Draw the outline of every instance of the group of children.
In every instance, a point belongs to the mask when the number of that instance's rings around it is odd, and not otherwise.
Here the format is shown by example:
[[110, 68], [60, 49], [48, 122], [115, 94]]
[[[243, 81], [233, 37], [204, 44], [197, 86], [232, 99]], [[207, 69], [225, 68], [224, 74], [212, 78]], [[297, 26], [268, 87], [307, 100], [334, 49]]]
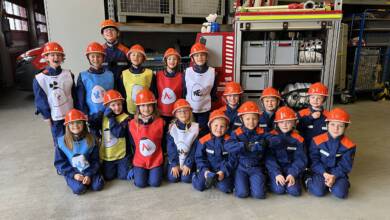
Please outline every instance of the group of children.
[[105, 182], [113, 179], [132, 180], [137, 187], [160, 186], [165, 175], [169, 182], [190, 182], [196, 190], [202, 191], [214, 186], [224, 193], [234, 192], [237, 197], [265, 198], [267, 188], [278, 194], [300, 195], [302, 178], [309, 192], [320, 197], [328, 190], [341, 199], [347, 196], [349, 187], [348, 174], [351, 170], [356, 147], [343, 133], [350, 122], [348, 113], [338, 107], [329, 112], [322, 108], [328, 94], [327, 87], [320, 83], [314, 83], [308, 90], [310, 107], [301, 111], [297, 114], [287, 106], [281, 107], [281, 96], [275, 88], [266, 88], [260, 98], [261, 108], [253, 101], [240, 103], [242, 91], [240, 84], [233, 82], [226, 83], [223, 95], [225, 106], [211, 112], [211, 102], [216, 99], [216, 77], [214, 68], [207, 66], [208, 50], [202, 43], [196, 43], [192, 46], [190, 56], [193, 64], [183, 72], [179, 72], [180, 54], [173, 48], [167, 49], [164, 55], [165, 70], [155, 72], [141, 65], [146, 59], [146, 54], [142, 46], [137, 44], [128, 49], [118, 42], [119, 31], [117, 23], [106, 19], [101, 26], [101, 33], [106, 41], [104, 45], [94, 42], [88, 45], [85, 55], [90, 65], [89, 69], [80, 73], [75, 86], [73, 73], [60, 67], [66, 56], [61, 46], [54, 42], [46, 43], [43, 54], [49, 65], [35, 76], [33, 85], [37, 110], [50, 125], [55, 147], [54, 164], [59, 174], [64, 176], [68, 185], [75, 194], [81, 194], [88, 189], [101, 190]]

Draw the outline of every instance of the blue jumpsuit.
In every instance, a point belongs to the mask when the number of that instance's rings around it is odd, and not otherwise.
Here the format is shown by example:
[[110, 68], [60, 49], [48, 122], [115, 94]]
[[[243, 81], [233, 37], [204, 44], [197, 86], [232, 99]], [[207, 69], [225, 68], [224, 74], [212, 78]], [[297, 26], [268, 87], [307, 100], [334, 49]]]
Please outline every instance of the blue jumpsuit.
[[259, 127], [264, 129], [266, 133], [274, 129], [274, 120], [275, 116], [274, 112], [272, 113], [268, 113], [267, 111], [263, 111], [263, 112], [259, 119]]
[[[55, 156], [54, 165], [59, 173], [64, 176], [68, 186], [70, 187], [74, 194], [80, 194], [84, 193], [87, 189], [89, 187], [94, 191], [100, 191], [104, 186], [104, 181], [99, 171], [99, 151], [97, 146], [88, 147], [85, 138], [78, 140], [73, 141], [73, 151], [66, 147], [64, 140], [64, 136], [58, 137], [58, 147], [55, 148]], [[74, 174], [80, 174], [84, 176], [88, 176], [91, 178], [91, 182], [89, 186], [85, 185], [78, 181], [74, 179]], [[87, 165], [85, 165], [85, 161], [88, 161]]]
[[[307, 159], [306, 155], [304, 151], [304, 140], [296, 131], [291, 131], [287, 133], [282, 133], [279, 129], [269, 132], [274, 136], [270, 139], [270, 143], [265, 160], [265, 164], [270, 178], [270, 187], [271, 191], [277, 194], [282, 194], [287, 193], [294, 196], [298, 196], [301, 195], [301, 184], [300, 179], [301, 175], [305, 168], [307, 163]], [[276, 184], [275, 176], [281, 175], [286, 178], [288, 175], [292, 175], [295, 180], [295, 185], [288, 187], [287, 184], [283, 186]]]
[[193, 187], [201, 192], [207, 188], [205, 184], [206, 180], [204, 175], [206, 170], [208, 171], [216, 173], [221, 170], [224, 174], [224, 180], [216, 182], [216, 186], [219, 190], [223, 192], [228, 193], [232, 192], [234, 187], [233, 180], [234, 169], [236, 165], [236, 161], [234, 156], [226, 151], [224, 145], [226, 140], [230, 139], [229, 135], [225, 135], [222, 137], [215, 137], [210, 133], [199, 140], [196, 148], [195, 159], [197, 167], [197, 172], [193, 179]]
[[230, 122], [229, 127], [227, 133], [228, 134], [229, 134], [233, 131], [237, 129], [238, 127], [242, 126], [242, 123], [240, 117], [236, 114], [238, 113], [237, 110], [239, 107], [239, 105], [237, 105], [235, 109], [231, 108], [228, 104], [220, 108], [220, 110], [224, 111], [225, 115], [229, 118]]
[[105, 56], [105, 60], [103, 65], [114, 74], [114, 77], [115, 87], [118, 91], [122, 85], [119, 83], [120, 79], [120, 75], [122, 74], [122, 71], [128, 67], [128, 64], [127, 53], [129, 49], [127, 47], [120, 43], [116, 42], [112, 44], [106, 42], [103, 46], [105, 50], [106, 55]]
[[317, 119], [315, 119], [310, 115], [316, 111], [310, 107], [307, 108], [299, 111], [298, 116], [299, 124], [298, 122], [297, 129], [305, 140], [305, 144], [306, 150], [307, 152], [313, 137], [314, 138], [316, 136], [326, 132], [327, 128], [325, 120], [327, 115], [328, 115], [328, 111], [326, 110], [322, 110], [321, 112], [321, 116]]
[[250, 130], [243, 126], [232, 132], [231, 138], [225, 144], [225, 148], [229, 153], [236, 154], [238, 158], [238, 166], [235, 172], [235, 194], [237, 197], [244, 198], [250, 196], [259, 199], [264, 199], [266, 194], [265, 187], [266, 178], [263, 173], [262, 161], [265, 155], [266, 149], [266, 140], [269, 136], [261, 127], [254, 130]]
[[[169, 182], [176, 182], [181, 181], [187, 183], [191, 183], [192, 179], [192, 176], [195, 169], [195, 153], [197, 140], [195, 140], [192, 144], [191, 148], [186, 158], [185, 157], [184, 165], [190, 168], [192, 173], [188, 174], [190, 175], [184, 176], [180, 173], [178, 177], [173, 176], [171, 172], [172, 168], [180, 165], [179, 160], [179, 153], [173, 137], [168, 132], [166, 135], [167, 144], [168, 162], [167, 177]], [[186, 125], [181, 122], [177, 120], [176, 122], [176, 126], [181, 130], [185, 130], [187, 125]]]
[[[339, 198], [346, 198], [349, 190], [350, 184], [348, 179], [348, 175], [352, 169], [353, 162], [356, 150], [356, 146], [350, 139], [345, 136], [342, 136], [335, 139], [331, 137], [327, 132], [314, 138], [310, 147], [310, 155], [312, 163], [311, 167], [313, 174], [311, 178], [308, 178], [306, 182], [309, 192], [316, 196], [324, 196], [328, 190], [335, 196]], [[337, 178], [336, 179], [332, 187], [328, 188], [325, 184], [323, 173], [326, 172], [333, 175]]]

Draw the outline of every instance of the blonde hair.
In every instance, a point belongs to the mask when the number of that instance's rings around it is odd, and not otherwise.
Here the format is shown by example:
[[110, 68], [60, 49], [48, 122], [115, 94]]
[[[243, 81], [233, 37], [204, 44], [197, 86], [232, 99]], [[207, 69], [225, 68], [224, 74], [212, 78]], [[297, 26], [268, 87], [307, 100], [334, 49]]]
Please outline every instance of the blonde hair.
[[[67, 149], [73, 150], [74, 136], [70, 130], [69, 127], [69, 123], [67, 126], [66, 124], [64, 139], [65, 145], [69, 148]], [[84, 122], [83, 121], [83, 126], [84, 126], [83, 130], [80, 135], [81, 138], [86, 138], [88, 147], [93, 147], [94, 141], [94, 137], [88, 132], [86, 123]]]

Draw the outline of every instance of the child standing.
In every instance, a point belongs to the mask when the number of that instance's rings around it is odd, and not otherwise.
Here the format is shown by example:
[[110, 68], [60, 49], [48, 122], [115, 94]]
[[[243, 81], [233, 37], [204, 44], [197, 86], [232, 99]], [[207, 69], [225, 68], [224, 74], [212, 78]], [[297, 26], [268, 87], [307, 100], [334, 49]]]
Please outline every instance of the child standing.
[[193, 110], [193, 114], [196, 122], [199, 123], [200, 131], [200, 137], [208, 133], [208, 129], [207, 124], [211, 108], [211, 101], [216, 99], [216, 76], [215, 69], [207, 65], [208, 54], [208, 50], [204, 44], [197, 42], [191, 47], [191, 51], [190, 55], [191, 59], [194, 63], [192, 67], [188, 67], [185, 71], [185, 83], [184, 96], [191, 106]]
[[183, 73], [179, 71], [178, 66], [180, 62], [181, 58], [180, 54], [173, 48], [169, 48], [165, 51], [163, 59], [166, 66], [165, 70], [158, 71], [156, 74], [157, 86], [157, 94], [158, 100], [157, 105], [161, 115], [168, 125], [174, 116], [172, 112], [175, 101], [182, 98], [183, 94], [183, 82], [184, 80]]
[[307, 158], [304, 149], [304, 140], [294, 129], [297, 118], [296, 114], [290, 107], [285, 106], [278, 109], [275, 114], [275, 121], [277, 128], [270, 132], [273, 136], [270, 140], [270, 146], [265, 159], [265, 163], [270, 179], [270, 187], [271, 191], [277, 194], [282, 194], [287, 193], [293, 196], [301, 196], [301, 184], [300, 179], [307, 163]]
[[151, 69], [146, 68], [142, 67], [142, 63], [146, 60], [146, 54], [143, 47], [138, 44], [132, 46], [127, 54], [127, 56], [131, 63], [130, 67], [122, 72], [122, 84], [125, 90], [121, 93], [126, 97], [127, 111], [133, 116], [136, 112], [136, 107], [135, 100], [138, 92], [143, 89], [149, 89], [155, 93], [156, 84], [156, 80], [154, 75]]
[[135, 102], [137, 106], [137, 111], [134, 118], [129, 123], [129, 128], [132, 139], [132, 146], [135, 146], [135, 154], [133, 159], [134, 183], [136, 186], [142, 188], [148, 185], [155, 187], [159, 187], [162, 181], [163, 167], [163, 159], [162, 144], [164, 124], [164, 120], [159, 117], [157, 112], [156, 103], [157, 102], [153, 93], [147, 89], [143, 89], [137, 94]]
[[267, 132], [271, 131], [274, 127], [274, 123], [275, 113], [280, 103], [281, 97], [279, 91], [271, 87], [267, 87], [269, 88], [264, 89], [260, 99], [264, 111], [260, 117], [259, 122], [259, 127], [263, 128], [266, 132]]
[[104, 20], [101, 24], [101, 33], [106, 42], [103, 45], [106, 54], [104, 62], [104, 66], [108, 68], [114, 75], [114, 80], [116, 88], [121, 85], [119, 84], [120, 76], [122, 73], [122, 71], [126, 69], [128, 65], [128, 61], [126, 56], [129, 49], [118, 41], [120, 35], [119, 28], [119, 24], [110, 19], [107, 20]]
[[238, 116], [241, 118], [243, 125], [235, 130], [232, 134], [231, 138], [226, 142], [225, 147], [228, 152], [232, 154], [236, 154], [238, 158], [238, 166], [235, 172], [235, 194], [237, 197], [244, 198], [250, 195], [257, 199], [265, 199], [265, 177], [263, 173], [262, 162], [266, 149], [266, 139], [268, 136], [263, 129], [258, 127], [259, 119], [261, 112], [255, 102], [251, 101], [244, 102], [238, 110]]
[[226, 83], [225, 88], [223, 95], [225, 99], [226, 105], [220, 108], [220, 110], [224, 111], [226, 116], [229, 118], [230, 122], [227, 133], [229, 134], [236, 129], [242, 125], [241, 121], [237, 114], [237, 110], [239, 107], [240, 97], [243, 92], [243, 91], [239, 83], [233, 82], [230, 82]]
[[88, 122], [91, 133], [96, 137], [101, 137], [100, 131], [101, 127], [103, 114], [104, 110], [103, 101], [105, 92], [114, 88], [114, 77], [112, 72], [108, 70], [103, 68], [102, 64], [105, 56], [104, 48], [100, 44], [96, 42], [91, 42], [87, 47], [85, 54], [88, 60], [90, 65], [89, 69], [80, 73], [77, 81], [76, 92], [77, 90], [78, 107], [82, 112], [88, 116]]
[[57, 42], [49, 42], [46, 43], [42, 54], [48, 63], [44, 70], [36, 75], [33, 81], [33, 89], [35, 98], [36, 114], [41, 114], [44, 120], [50, 125], [53, 138], [54, 146], [57, 146], [57, 137], [64, 135], [64, 119], [67, 112], [74, 107], [75, 96], [74, 75], [68, 70], [62, 69], [61, 65], [65, 58], [65, 54], [63, 48]]
[[356, 150], [356, 146], [349, 138], [345, 136], [345, 131], [350, 122], [349, 114], [340, 108], [335, 108], [329, 112], [327, 119], [328, 132], [324, 133], [313, 138], [310, 148], [310, 157], [312, 162], [311, 169], [313, 173], [312, 177], [307, 179], [306, 183], [309, 192], [316, 196], [324, 196], [328, 190], [335, 196], [339, 198], [347, 198], [350, 185], [348, 175], [351, 171]]
[[172, 114], [175, 115], [175, 119], [172, 123], [170, 127], [166, 137], [167, 141], [168, 163], [168, 172], [167, 177], [170, 182], [177, 182], [180, 180], [187, 183], [191, 183], [192, 177], [193, 172], [195, 167], [195, 160], [194, 156], [195, 152], [195, 148], [194, 144], [196, 143], [199, 131], [199, 127], [198, 123], [191, 122], [192, 113], [190, 104], [184, 99], [178, 99], [174, 104]]
[[223, 111], [216, 110], [211, 113], [208, 125], [211, 131], [212, 132], [201, 138], [197, 145], [195, 157], [197, 168], [197, 172], [193, 179], [193, 187], [198, 190], [202, 191], [211, 187], [214, 185], [221, 191], [227, 193], [231, 193], [233, 190], [233, 175], [235, 164], [235, 158], [224, 149], [225, 141], [231, 137], [226, 133], [229, 122], [229, 118], [225, 115]]
[[108, 90], [104, 97], [104, 103], [105, 109], [102, 124], [102, 141], [100, 149], [100, 158], [102, 161], [102, 167], [103, 175], [105, 180], [110, 180], [117, 178], [124, 180], [127, 179], [130, 166], [132, 153], [129, 141], [128, 125], [129, 119], [129, 115], [123, 112], [123, 105], [124, 99], [118, 91], [114, 90]]
[[87, 118], [82, 112], [75, 109], [72, 109], [66, 114], [65, 123], [66, 128], [65, 135], [58, 138], [58, 146], [55, 150], [55, 159], [54, 164], [58, 172], [65, 177], [67, 184], [72, 190], [74, 194], [83, 194], [89, 187], [94, 191], [98, 191], [102, 189], [104, 185], [104, 181], [102, 177], [99, 173], [99, 157], [98, 148], [95, 143], [94, 138], [88, 131], [86, 124]]

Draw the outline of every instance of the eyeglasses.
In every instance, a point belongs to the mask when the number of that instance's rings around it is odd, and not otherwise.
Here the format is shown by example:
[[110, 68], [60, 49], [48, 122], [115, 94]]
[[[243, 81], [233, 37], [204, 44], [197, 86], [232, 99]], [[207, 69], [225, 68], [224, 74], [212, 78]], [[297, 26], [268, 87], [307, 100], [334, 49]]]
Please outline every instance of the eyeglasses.
[[188, 109], [180, 109], [175, 112], [179, 113], [188, 113], [191, 111]]

